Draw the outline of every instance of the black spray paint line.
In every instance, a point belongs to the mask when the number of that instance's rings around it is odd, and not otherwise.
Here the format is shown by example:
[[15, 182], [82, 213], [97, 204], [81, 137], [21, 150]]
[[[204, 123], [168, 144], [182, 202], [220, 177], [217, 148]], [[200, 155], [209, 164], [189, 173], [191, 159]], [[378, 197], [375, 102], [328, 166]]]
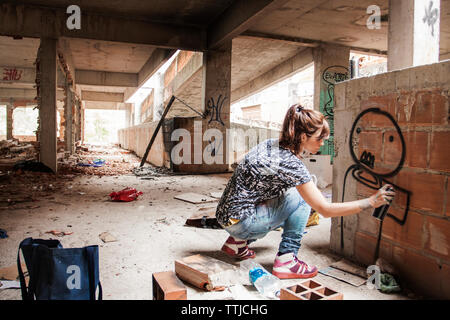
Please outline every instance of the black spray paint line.
[[221, 120], [220, 115], [224, 102], [227, 98], [225, 96], [222, 100], [222, 95], [220, 94], [218, 98], [216, 104], [213, 97], [210, 98], [207, 103], [207, 108], [212, 110], [211, 111], [211, 117], [208, 123], [211, 123], [212, 121], [216, 121], [222, 124], [223, 125], [225, 125], [223, 121]]
[[[350, 172], [352, 173], [352, 177], [358, 182], [372, 189], [377, 190], [383, 186], [383, 184], [391, 184], [397, 192], [401, 192], [406, 194], [406, 206], [403, 214], [403, 218], [401, 219], [389, 213], [385, 216], [392, 219], [397, 223], [402, 226], [405, 224], [409, 210], [411, 192], [401, 187], [386, 179], [395, 176], [403, 167], [406, 154], [406, 148], [404, 139], [400, 128], [394, 118], [389, 113], [378, 108], [369, 108], [360, 113], [355, 120], [352, 126], [349, 142], [350, 151], [354, 164], [347, 169], [344, 177], [342, 199], [343, 203], [345, 200], [345, 190], [347, 177]], [[372, 113], [382, 115], [388, 118], [394, 126], [401, 140], [402, 149], [400, 161], [394, 170], [383, 174], [375, 172], [374, 168], [375, 156], [372, 155], [364, 150], [359, 160], [353, 150], [353, 136], [355, 132], [359, 134], [360, 132], [356, 126], [359, 120], [368, 113]], [[380, 220], [380, 224], [375, 255], [375, 260], [378, 258], [379, 248], [382, 230], [383, 220]], [[341, 216], [341, 251], [344, 247], [344, 231], [343, 224], [344, 220]], [[368, 177], [362, 176], [364, 174], [370, 175]]]

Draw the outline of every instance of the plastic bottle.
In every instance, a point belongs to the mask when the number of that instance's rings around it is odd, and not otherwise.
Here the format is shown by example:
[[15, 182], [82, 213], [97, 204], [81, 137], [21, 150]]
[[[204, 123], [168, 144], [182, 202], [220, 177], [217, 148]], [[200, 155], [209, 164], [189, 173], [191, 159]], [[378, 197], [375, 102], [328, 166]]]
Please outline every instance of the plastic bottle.
[[259, 293], [268, 298], [275, 299], [279, 297], [280, 291], [282, 285], [281, 280], [277, 277], [268, 272], [265, 268], [251, 259], [241, 261], [240, 267], [242, 271], [248, 274], [250, 282], [255, 286]]

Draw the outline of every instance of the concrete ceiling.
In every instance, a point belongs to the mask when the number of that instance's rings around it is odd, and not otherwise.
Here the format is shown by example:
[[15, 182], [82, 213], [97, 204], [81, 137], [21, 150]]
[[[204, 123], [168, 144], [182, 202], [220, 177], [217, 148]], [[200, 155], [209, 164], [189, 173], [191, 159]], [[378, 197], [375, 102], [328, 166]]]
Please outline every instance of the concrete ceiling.
[[14, 39], [10, 37], [0, 37], [0, 66], [11, 66], [33, 68], [36, 59], [37, 51], [39, 47], [40, 43], [39, 39], [32, 38], [22, 39]]
[[[388, 14], [388, 0], [245, 0], [245, 2], [233, 0], [154, 0], [150, 1], [134, 0], [123, 1], [119, 0], [27, 0], [7, 1], [10, 5], [25, 5], [24, 17], [37, 15], [53, 10], [61, 20], [54, 28], [37, 27], [26, 18], [20, 25], [15, 19], [17, 26], [11, 29], [7, 19], [0, 23], [0, 35], [23, 35], [23, 40], [15, 40], [10, 37], [0, 36], [0, 65], [33, 68], [39, 43], [38, 35], [47, 32], [51, 35], [55, 32], [68, 41], [75, 69], [117, 73], [139, 74], [139, 85], [152, 70], [145, 67], [160, 48], [198, 47], [198, 51], [205, 51], [206, 47], [198, 45], [207, 38], [220, 40], [233, 38], [232, 67], [232, 91], [269, 70], [304, 49], [325, 42], [350, 46], [354, 48], [385, 52], [387, 48], [388, 23], [383, 21], [380, 29], [369, 30], [366, 25], [368, 5], [379, 5], [382, 15]], [[441, 0], [441, 55], [450, 55], [450, 0]], [[65, 26], [66, 8], [75, 2], [82, 10], [82, 30], [78, 33], [68, 33]], [[128, 86], [102, 86], [82, 85], [81, 90], [123, 93]], [[107, 24], [113, 22], [124, 22], [117, 27]], [[167, 34], [157, 37], [167, 29]], [[221, 33], [222, 28], [227, 32]]]
[[371, 30], [367, 28], [366, 23], [368, 15], [366, 12], [368, 6], [373, 5], [379, 5], [382, 15], [388, 13], [388, 0], [342, 0], [338, 1], [334, 0], [291, 0], [282, 7], [271, 12], [262, 20], [255, 23], [247, 32], [259, 33], [282, 37], [300, 38], [324, 42], [327, 42], [370, 49], [387, 50], [387, 23], [382, 23], [381, 29], [375, 29]]
[[116, 42], [103, 41], [84, 39], [68, 39], [70, 48], [76, 69], [102, 71], [117, 72], [138, 73], [147, 60], [148, 60], [155, 48], [154, 46], [122, 43]]
[[153, 0], [149, 1], [141, 0], [81, 0], [77, 1], [69, 0], [19, 0], [15, 2], [23, 4], [44, 6], [54, 8], [66, 9], [70, 5], [76, 4], [84, 11], [97, 14], [104, 15], [137, 19], [141, 20], [154, 21], [182, 25], [194, 25], [203, 27], [208, 25], [213, 21], [228, 7], [235, 1], [233, 0]]

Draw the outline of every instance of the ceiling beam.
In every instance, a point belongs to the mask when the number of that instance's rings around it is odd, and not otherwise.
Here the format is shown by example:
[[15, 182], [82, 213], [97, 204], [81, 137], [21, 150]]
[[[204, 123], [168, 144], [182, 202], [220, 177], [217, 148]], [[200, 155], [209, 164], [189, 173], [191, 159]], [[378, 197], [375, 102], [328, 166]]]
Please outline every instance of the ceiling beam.
[[107, 86], [132, 87], [137, 87], [138, 83], [138, 73], [129, 73], [111, 72], [101, 71], [85, 70], [81, 70], [75, 69], [75, 76], [77, 80], [77, 85], [84, 85]]
[[102, 101], [83, 101], [84, 103], [85, 109], [92, 109], [113, 110], [126, 110], [129, 104], [125, 103], [110, 102]]
[[206, 31], [199, 27], [191, 26], [181, 26], [164, 23], [139, 20], [95, 14], [81, 11], [81, 28], [71, 30], [67, 28], [66, 23], [69, 16], [64, 9], [58, 8], [41, 7], [30, 5], [20, 5], [13, 3], [5, 3], [0, 5], [0, 35], [9, 36], [32, 37], [32, 38], [47, 37], [56, 39], [61, 37], [76, 38], [121, 42], [152, 45], [165, 48], [199, 51], [204, 51], [206, 42]]
[[[317, 40], [295, 37], [284, 36], [280, 35], [257, 32], [249, 31], [245, 31], [239, 35], [240, 38], [244, 38], [246, 37], [251, 38], [255, 38], [263, 40], [272, 41], [277, 41], [288, 42], [292, 44], [296, 44], [300, 46], [309, 47], [317, 47], [323, 44], [331, 44], [344, 46], [340, 43], [332, 42], [325, 42]], [[343, 45], [349, 47], [353, 51], [374, 55], [385, 56], [387, 55], [387, 51], [375, 49], [357, 47], [353, 46]]]
[[88, 91], [82, 90], [82, 92], [81, 99], [87, 101], [95, 101], [116, 102], [124, 102], [124, 94], [119, 92], [106, 92], [92, 91]]
[[261, 19], [267, 14], [288, 2], [288, 0], [247, 0], [243, 1], [234, 1], [232, 5], [211, 25], [207, 31], [207, 49], [217, 49], [223, 44], [250, 28], [254, 23]]
[[292, 57], [284, 61], [263, 74], [247, 82], [247, 83], [231, 92], [231, 102], [235, 103], [267, 88], [291, 76], [296, 73], [303, 71], [314, 63], [313, 49], [309, 48], [304, 48], [303, 50]]
[[152, 53], [150, 57], [146, 62], [141, 69], [138, 74], [138, 84], [139, 88], [142, 85], [154, 74], [175, 54], [177, 50], [171, 49], [166, 49], [156, 48]]
[[[12, 99], [29, 100], [33, 100], [37, 97], [37, 93], [36, 89], [32, 89], [12, 88], [0, 88], [0, 99]], [[61, 90], [57, 90], [56, 94], [57, 100], [63, 100], [65, 96], [64, 97], [64, 92]]]
[[239, 36], [241, 38], [249, 37], [247, 38], [254, 38], [266, 40], [278, 41], [287, 42], [301, 46], [310, 47], [316, 47], [320, 45], [321, 43], [320, 41], [302, 38], [285, 36], [278, 35], [258, 32], [246, 31]]

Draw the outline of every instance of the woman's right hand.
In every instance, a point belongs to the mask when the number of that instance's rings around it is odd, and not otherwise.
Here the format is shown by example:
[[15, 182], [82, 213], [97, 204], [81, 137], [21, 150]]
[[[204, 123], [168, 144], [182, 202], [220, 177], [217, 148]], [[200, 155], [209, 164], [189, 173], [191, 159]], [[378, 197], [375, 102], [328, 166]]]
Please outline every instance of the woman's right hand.
[[370, 197], [369, 196], [369, 201], [371, 205], [373, 208], [377, 208], [381, 206], [386, 204], [390, 204], [393, 199], [395, 195], [395, 192], [393, 186], [389, 184], [386, 184]]

